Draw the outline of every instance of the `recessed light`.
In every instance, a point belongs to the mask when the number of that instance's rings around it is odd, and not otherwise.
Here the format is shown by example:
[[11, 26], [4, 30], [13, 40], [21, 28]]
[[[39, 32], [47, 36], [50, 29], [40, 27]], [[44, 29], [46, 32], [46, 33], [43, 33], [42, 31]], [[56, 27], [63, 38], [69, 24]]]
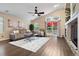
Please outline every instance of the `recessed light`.
[[57, 4], [52, 7], [56, 7], [55, 8], [59, 6], [59, 4]]

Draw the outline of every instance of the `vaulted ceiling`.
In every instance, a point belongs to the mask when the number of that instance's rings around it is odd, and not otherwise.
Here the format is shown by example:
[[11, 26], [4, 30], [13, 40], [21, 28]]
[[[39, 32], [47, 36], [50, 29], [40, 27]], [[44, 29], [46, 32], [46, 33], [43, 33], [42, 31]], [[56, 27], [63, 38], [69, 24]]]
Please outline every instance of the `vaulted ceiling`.
[[[44, 16], [45, 15], [57, 9], [62, 8], [66, 5], [63, 3], [0, 3], [0, 12], [2, 12], [12, 15], [19, 17], [26, 20], [32, 20], [33, 19], [38, 17], [36, 16], [32, 16], [34, 15], [27, 13], [32, 11], [33, 13], [34, 11], [35, 6], [39, 7], [38, 8], [38, 11], [44, 11], [45, 12]], [[41, 16], [43, 16], [42, 14]]]

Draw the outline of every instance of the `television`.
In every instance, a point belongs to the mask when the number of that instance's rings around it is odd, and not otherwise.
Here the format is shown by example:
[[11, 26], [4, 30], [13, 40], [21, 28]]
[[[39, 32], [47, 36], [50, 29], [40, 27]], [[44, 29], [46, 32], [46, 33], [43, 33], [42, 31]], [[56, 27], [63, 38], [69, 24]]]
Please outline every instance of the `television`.
[[77, 23], [77, 18], [74, 18], [76, 19], [72, 22], [71, 27], [71, 40], [76, 47], [78, 47], [78, 42], [77, 39], [78, 41], [77, 35], [78, 29], [77, 31], [78, 26], [77, 28], [78, 21]]

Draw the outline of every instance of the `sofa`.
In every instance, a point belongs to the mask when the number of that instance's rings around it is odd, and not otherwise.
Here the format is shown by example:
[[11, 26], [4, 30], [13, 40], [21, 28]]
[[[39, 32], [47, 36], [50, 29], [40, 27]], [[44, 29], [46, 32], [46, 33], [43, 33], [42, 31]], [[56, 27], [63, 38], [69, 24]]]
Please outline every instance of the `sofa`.
[[30, 33], [31, 36], [32, 33], [28, 32], [27, 31], [26, 29], [17, 29], [15, 30], [14, 30], [9, 34], [10, 40], [16, 40], [26, 38], [26, 34], [30, 35], [28, 34], [29, 33]]

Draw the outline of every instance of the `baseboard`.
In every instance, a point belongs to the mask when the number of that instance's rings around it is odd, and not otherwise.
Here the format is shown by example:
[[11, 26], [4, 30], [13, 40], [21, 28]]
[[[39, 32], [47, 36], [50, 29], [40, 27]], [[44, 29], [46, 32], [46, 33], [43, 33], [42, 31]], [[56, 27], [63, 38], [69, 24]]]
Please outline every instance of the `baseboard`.
[[1, 41], [9, 40], [9, 38], [0, 38], [0, 42]]

